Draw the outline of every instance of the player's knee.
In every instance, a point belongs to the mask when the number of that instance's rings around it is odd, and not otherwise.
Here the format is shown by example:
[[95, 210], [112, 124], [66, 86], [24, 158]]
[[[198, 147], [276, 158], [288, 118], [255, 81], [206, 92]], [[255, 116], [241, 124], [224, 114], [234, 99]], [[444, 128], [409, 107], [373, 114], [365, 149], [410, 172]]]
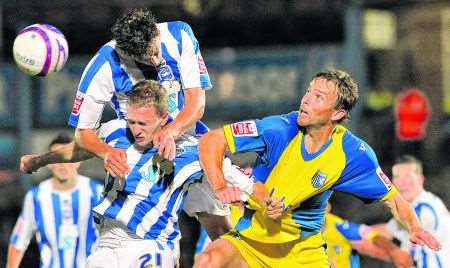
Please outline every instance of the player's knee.
[[194, 268], [216, 268], [221, 267], [220, 254], [221, 253], [213, 250], [208, 251], [208, 250], [202, 253], [198, 256], [196, 257], [194, 265]]

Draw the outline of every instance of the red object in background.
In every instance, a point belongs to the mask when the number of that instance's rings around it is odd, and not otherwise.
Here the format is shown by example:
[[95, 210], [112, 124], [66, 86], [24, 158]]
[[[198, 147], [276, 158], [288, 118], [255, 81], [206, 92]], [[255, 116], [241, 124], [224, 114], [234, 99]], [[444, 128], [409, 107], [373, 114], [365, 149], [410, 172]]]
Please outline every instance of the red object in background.
[[400, 140], [413, 141], [417, 141], [421, 140], [425, 137], [427, 122], [431, 113], [428, 99], [420, 89], [416, 88], [410, 88], [396, 98], [396, 108], [395, 112], [396, 120], [396, 132], [397, 136]]

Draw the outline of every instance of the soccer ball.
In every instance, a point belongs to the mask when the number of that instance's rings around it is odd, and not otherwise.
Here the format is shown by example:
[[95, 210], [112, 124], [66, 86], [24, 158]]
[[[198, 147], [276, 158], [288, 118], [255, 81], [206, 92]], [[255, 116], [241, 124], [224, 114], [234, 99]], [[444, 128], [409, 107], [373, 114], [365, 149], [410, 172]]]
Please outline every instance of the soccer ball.
[[37, 76], [45, 76], [53, 72], [56, 72], [62, 69], [68, 58], [68, 44], [62, 32], [54, 26], [47, 24], [33, 24], [22, 29], [15, 38], [13, 46], [13, 56], [16, 63], [20, 69], [28, 75]]

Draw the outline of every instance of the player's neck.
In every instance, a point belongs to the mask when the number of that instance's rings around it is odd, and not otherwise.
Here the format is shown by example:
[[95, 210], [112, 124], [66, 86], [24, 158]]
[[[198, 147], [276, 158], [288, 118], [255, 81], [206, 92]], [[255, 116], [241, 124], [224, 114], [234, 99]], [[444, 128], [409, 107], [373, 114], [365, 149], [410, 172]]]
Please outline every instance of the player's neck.
[[63, 181], [58, 179], [54, 177], [52, 177], [52, 185], [54, 190], [58, 191], [62, 191], [62, 192], [66, 191], [70, 191], [74, 189], [77, 185], [78, 181], [77, 179], [77, 175], [73, 177]]
[[323, 126], [316, 128], [312, 127], [308, 127], [305, 132], [304, 143], [305, 141], [305, 147], [308, 153], [313, 154], [311, 153], [315, 153], [318, 151], [329, 141], [334, 130], [335, 125], [325, 125], [327, 126]]

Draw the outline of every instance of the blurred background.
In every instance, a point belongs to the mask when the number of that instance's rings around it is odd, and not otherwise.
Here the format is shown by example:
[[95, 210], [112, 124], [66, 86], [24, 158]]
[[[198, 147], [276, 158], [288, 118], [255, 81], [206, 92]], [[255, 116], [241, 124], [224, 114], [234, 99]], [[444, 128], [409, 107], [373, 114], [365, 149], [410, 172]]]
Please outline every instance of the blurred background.
[[[213, 83], [213, 89], [207, 92], [207, 103], [204, 121], [212, 128], [231, 121], [288, 112], [297, 108], [306, 85], [314, 74], [326, 68], [340, 68], [349, 72], [359, 83], [361, 97], [359, 103], [352, 113], [348, 127], [364, 139], [373, 147], [384, 170], [388, 175], [395, 157], [403, 153], [411, 153], [424, 161], [426, 180], [425, 187], [440, 196], [449, 207], [450, 153], [450, 1], [426, 0], [297, 0], [240, 0], [61, 0], [57, 1], [35, 0], [0, 1], [0, 253], [0, 268], [5, 265], [9, 237], [27, 189], [45, 179], [50, 173], [45, 169], [33, 175], [24, 175], [17, 172], [19, 155], [27, 153], [41, 153], [47, 150], [48, 142], [59, 132], [74, 133], [66, 124], [83, 68], [99, 47], [110, 40], [110, 27], [122, 13], [132, 7], [145, 6], [151, 8], [160, 21], [183, 20], [191, 25], [198, 40]], [[32, 78], [20, 72], [12, 60], [12, 43], [17, 32], [25, 26], [38, 22], [52, 24], [62, 30], [68, 40], [70, 53], [68, 62], [62, 71], [45, 78]], [[380, 204], [365, 205], [357, 199], [336, 193], [332, 199], [335, 213], [356, 222], [371, 224], [386, 221], [390, 216]], [[416, 126], [425, 131], [411, 138], [400, 130], [403, 118], [418, 114], [420, 118]], [[82, 165], [80, 173], [102, 180], [104, 173], [101, 163], [91, 160]], [[36, 245], [32, 244], [25, 255], [22, 267], [36, 267], [39, 261]], [[410, 98], [398, 98], [403, 93], [411, 94], [420, 93], [426, 106], [418, 109]], [[391, 267], [364, 256], [361, 267]], [[185, 268], [190, 266], [186, 256]]]

